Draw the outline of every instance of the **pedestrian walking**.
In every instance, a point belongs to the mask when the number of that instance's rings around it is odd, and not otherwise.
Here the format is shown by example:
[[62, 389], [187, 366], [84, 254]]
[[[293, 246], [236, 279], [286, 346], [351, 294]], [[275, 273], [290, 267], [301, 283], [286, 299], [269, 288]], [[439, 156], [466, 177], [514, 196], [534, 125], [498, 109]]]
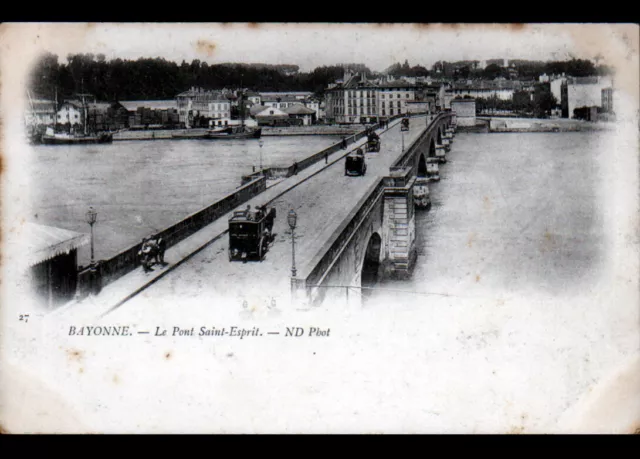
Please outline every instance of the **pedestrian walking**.
[[325, 164], [328, 164], [328, 152], [325, 152]]
[[296, 162], [294, 162], [293, 167], [293, 175], [297, 175], [298, 169], [298, 163]]
[[165, 260], [164, 262], [164, 257], [166, 249], [166, 241], [161, 237], [157, 239], [158, 253], [158, 260], [161, 265], [166, 265]]
[[347, 148], [347, 144], [346, 139], [343, 135], [342, 142], [342, 149], [346, 149]]

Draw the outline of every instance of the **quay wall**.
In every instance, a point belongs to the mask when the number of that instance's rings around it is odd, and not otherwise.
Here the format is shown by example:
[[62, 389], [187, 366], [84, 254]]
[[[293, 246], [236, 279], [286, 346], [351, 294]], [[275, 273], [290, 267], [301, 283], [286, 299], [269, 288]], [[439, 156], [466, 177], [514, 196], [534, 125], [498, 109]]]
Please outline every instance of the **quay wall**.
[[[262, 127], [262, 136], [286, 136], [319, 135], [350, 136], [365, 129], [365, 125], [312, 125], [310, 126], [270, 127]], [[113, 133], [113, 141], [138, 140], [160, 140], [173, 139], [172, 134], [176, 133], [181, 134], [198, 134], [206, 132], [208, 129], [199, 129], [147, 130], [125, 130]], [[181, 140], [177, 137], [176, 140]]]
[[[207, 129], [175, 129], [173, 130], [125, 130], [113, 134], [113, 141], [136, 140], [160, 140], [173, 139], [172, 135], [173, 133], [192, 134], [206, 133]], [[176, 140], [180, 140], [178, 137]]]
[[308, 126], [273, 127], [262, 127], [262, 136], [287, 136], [310, 135], [352, 135], [366, 128], [364, 125], [310, 125]]
[[525, 118], [507, 118], [491, 117], [489, 118], [480, 118], [478, 119], [489, 123], [489, 132], [570, 132], [583, 131], [606, 130], [614, 129], [616, 124], [608, 122], [591, 122], [579, 120], [565, 119], [547, 119]]

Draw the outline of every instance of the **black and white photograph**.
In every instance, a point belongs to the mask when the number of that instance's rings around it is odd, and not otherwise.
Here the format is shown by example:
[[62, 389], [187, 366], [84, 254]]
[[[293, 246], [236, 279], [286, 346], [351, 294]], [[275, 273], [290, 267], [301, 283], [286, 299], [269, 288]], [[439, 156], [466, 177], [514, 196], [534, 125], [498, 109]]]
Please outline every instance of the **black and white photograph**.
[[10, 434], [627, 434], [640, 433], [639, 149], [640, 131], [639, 26], [635, 24], [187, 23], [33, 23], [0, 24], [1, 189], [0, 430]]

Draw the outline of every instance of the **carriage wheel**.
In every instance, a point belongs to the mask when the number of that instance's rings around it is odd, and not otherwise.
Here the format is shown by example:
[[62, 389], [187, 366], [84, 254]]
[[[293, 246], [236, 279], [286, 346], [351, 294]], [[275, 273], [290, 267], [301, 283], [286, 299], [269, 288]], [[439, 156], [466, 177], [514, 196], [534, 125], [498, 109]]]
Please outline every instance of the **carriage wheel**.
[[264, 237], [261, 237], [260, 242], [259, 240], [258, 255], [258, 256], [261, 261], [263, 257], [263, 253]]

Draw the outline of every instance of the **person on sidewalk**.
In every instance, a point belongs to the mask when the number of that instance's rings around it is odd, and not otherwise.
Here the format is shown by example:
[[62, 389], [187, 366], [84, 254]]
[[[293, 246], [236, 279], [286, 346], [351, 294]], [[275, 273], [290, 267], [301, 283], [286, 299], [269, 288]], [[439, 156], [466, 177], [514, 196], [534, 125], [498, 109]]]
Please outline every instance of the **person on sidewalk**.
[[325, 155], [325, 164], [328, 164], [328, 152], [325, 152], [324, 157]]
[[159, 263], [163, 266], [165, 266], [168, 264], [164, 261], [164, 257], [166, 250], [166, 242], [163, 237], [159, 237], [156, 241], [157, 241], [158, 252], [157, 259]]
[[293, 171], [292, 175], [297, 175], [298, 171], [298, 163], [296, 162], [294, 162], [293, 167]]
[[341, 145], [342, 149], [346, 149], [347, 147], [347, 145], [346, 138], [343, 136]]
[[138, 254], [145, 273], [153, 271], [153, 269], [151, 266], [151, 249], [148, 238], [143, 238], [141, 248]]

